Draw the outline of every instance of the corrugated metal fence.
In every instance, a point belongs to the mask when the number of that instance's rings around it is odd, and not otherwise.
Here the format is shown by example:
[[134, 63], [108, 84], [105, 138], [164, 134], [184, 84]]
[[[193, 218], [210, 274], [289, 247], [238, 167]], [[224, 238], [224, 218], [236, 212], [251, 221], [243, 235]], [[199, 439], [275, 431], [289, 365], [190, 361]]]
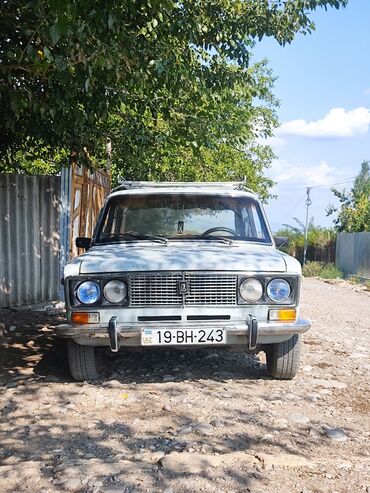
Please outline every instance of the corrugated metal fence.
[[61, 178], [57, 176], [31, 176], [2, 174], [0, 178], [0, 307], [59, 299], [60, 273], [59, 255], [60, 247], [59, 227], [61, 200]]
[[370, 279], [370, 232], [362, 232], [360, 233], [340, 233], [337, 235], [336, 252], [336, 266], [346, 274], [351, 274]]

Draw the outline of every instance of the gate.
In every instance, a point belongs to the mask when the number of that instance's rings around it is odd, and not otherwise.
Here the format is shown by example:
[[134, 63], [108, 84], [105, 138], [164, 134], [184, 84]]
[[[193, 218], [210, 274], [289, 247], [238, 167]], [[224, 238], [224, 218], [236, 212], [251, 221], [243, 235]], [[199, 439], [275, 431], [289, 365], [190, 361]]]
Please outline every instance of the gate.
[[71, 168], [72, 179], [70, 225], [69, 257], [72, 258], [84, 252], [75, 246], [75, 239], [78, 237], [92, 237], [94, 227], [100, 210], [110, 190], [110, 186], [111, 182], [109, 173], [103, 170], [91, 170], [85, 166], [80, 166], [74, 162]]

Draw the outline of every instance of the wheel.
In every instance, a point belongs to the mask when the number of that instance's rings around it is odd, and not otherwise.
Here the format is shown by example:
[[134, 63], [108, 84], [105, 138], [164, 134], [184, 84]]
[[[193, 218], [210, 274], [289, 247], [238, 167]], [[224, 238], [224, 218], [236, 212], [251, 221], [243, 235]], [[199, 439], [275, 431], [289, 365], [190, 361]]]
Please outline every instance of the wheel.
[[72, 340], [68, 340], [67, 350], [68, 354], [68, 360], [70, 372], [73, 379], [79, 381], [90, 380], [94, 380], [98, 379], [99, 375], [97, 368], [95, 351], [94, 347], [80, 345]]
[[288, 380], [292, 379], [297, 374], [300, 360], [301, 340], [300, 335], [295, 334], [288, 340], [283, 342], [272, 344], [266, 352], [267, 371], [270, 376], [277, 379]]

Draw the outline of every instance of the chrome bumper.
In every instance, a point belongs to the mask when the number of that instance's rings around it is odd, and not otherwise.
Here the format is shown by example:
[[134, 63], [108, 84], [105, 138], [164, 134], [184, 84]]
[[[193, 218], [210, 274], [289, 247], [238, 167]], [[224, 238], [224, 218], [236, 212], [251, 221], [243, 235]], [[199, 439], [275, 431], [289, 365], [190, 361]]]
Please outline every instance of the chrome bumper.
[[[249, 320], [242, 324], [223, 323], [211, 322], [202, 322], [183, 324], [171, 323], [133, 324], [125, 325], [127, 324], [114, 322], [103, 326], [98, 324], [74, 325], [76, 324], [63, 324], [55, 327], [55, 332], [57, 336], [64, 338], [71, 338], [80, 344], [86, 345], [105, 346], [111, 346], [112, 350], [116, 351], [119, 346], [141, 346], [141, 333], [145, 328], [158, 329], [175, 329], [182, 330], [196, 328], [225, 329], [227, 336], [227, 345], [237, 345], [242, 344], [250, 346], [251, 338], [250, 328], [251, 324]], [[268, 344], [276, 342], [280, 342], [288, 339], [294, 334], [300, 334], [306, 332], [312, 326], [308, 320], [299, 319], [293, 323], [277, 322], [258, 322], [257, 327], [257, 339], [255, 346], [259, 344]], [[111, 339], [116, 335], [116, 344]]]

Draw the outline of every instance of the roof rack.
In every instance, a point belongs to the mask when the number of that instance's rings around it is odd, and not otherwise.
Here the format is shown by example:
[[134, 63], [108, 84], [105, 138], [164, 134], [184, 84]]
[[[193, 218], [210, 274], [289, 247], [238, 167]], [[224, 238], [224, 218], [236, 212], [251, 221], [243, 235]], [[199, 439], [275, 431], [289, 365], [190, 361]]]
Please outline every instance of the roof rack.
[[245, 190], [253, 193], [253, 191], [246, 187], [246, 180], [238, 182], [165, 182], [143, 181], [122, 181], [113, 191], [127, 190], [131, 189], [142, 188], [225, 188], [237, 190]]

